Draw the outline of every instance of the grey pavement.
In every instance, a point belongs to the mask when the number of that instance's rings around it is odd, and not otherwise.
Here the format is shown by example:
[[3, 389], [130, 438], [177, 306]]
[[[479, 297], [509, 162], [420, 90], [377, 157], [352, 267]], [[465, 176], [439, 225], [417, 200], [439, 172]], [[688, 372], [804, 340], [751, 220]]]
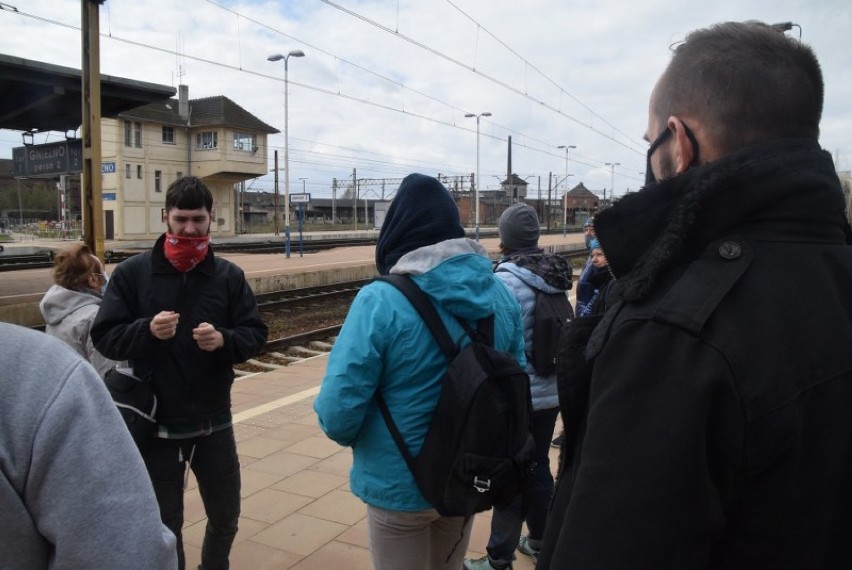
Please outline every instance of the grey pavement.
[[[370, 569], [371, 564], [368, 546], [365, 505], [349, 490], [348, 477], [352, 459], [351, 450], [339, 446], [325, 437], [319, 427], [312, 406], [325, 370], [327, 354], [293, 364], [281, 369], [238, 379], [233, 388], [234, 421], [243, 483], [240, 527], [231, 557], [231, 565], [235, 570], [288, 569]], [[184, 541], [188, 568], [195, 568], [199, 561], [206, 520], [197, 487], [192, 479], [185, 495]], [[489, 533], [490, 511], [475, 517], [468, 557], [483, 557]], [[515, 570], [533, 569], [532, 559], [518, 554]], [[556, 450], [551, 451], [551, 464], [556, 465]]]

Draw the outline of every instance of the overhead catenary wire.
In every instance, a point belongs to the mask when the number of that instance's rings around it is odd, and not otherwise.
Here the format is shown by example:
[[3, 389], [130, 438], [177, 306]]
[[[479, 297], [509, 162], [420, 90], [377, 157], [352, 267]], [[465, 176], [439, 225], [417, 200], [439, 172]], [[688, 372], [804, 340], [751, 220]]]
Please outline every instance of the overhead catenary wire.
[[[361, 97], [335, 91], [297, 81], [289, 81], [295, 86], [334, 97], [344, 98], [360, 104], [406, 115], [422, 120], [472, 133], [474, 129], [452, 121], [445, 120], [391, 105], [381, 103]], [[107, 39], [196, 61], [212, 66], [216, 66], [274, 81], [283, 81], [280, 77], [244, 68], [241, 64], [233, 65], [202, 56], [192, 55], [116, 35], [110, 29], [109, 34], [100, 33]], [[523, 139], [514, 141], [515, 146], [558, 158], [562, 156], [550, 151], [553, 144], [495, 122], [490, 122], [494, 127], [518, 135]], [[420, 91], [314, 46], [312, 48], [382, 79], [420, 96], [447, 107], [454, 112], [461, 114], [463, 110], [438, 98]], [[582, 122], [544, 102], [530, 96], [498, 79], [486, 75], [476, 70], [470, 70], [505, 88], [540, 104], [550, 110], [582, 124]], [[241, 18], [307, 45], [311, 45], [254, 19], [222, 6], [212, 0], [205, 0], [209, 3], [234, 14], [238, 20], [237, 26], [239, 31], [239, 19]], [[24, 12], [17, 13], [49, 24], [79, 31], [79, 26]], [[469, 67], [432, 48], [397, 33], [400, 37], [417, 45], [438, 56], [465, 67]], [[589, 125], [586, 125], [593, 131], [635, 152], [639, 151]], [[603, 161], [580, 160], [580, 155], [575, 155], [575, 162], [598, 169]], [[501, 141], [505, 139], [488, 132], [483, 132], [482, 136]], [[324, 0], [326, 4], [345, 11], [332, 2]], [[621, 173], [617, 173], [620, 178], [635, 178]], [[353, 13], [353, 16], [365, 19], [360, 15]], [[384, 29], [381, 25], [365, 20]]]

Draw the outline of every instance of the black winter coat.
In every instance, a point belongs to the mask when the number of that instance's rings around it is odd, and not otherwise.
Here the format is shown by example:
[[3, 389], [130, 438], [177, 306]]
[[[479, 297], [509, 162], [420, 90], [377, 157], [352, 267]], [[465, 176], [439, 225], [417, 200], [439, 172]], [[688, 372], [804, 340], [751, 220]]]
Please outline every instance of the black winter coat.
[[595, 229], [615, 276], [620, 300], [601, 318], [574, 320], [563, 338], [559, 363], [559, 396], [569, 442], [537, 569], [607, 569], [852, 569], [852, 255], [842, 193], [830, 156], [810, 141], [784, 141], [750, 149], [642, 190], [595, 217]]
[[[94, 345], [101, 353], [117, 360], [129, 360], [138, 377], [150, 377], [158, 402], [157, 420], [168, 425], [191, 425], [203, 422], [230, 410], [230, 389], [233, 382], [233, 365], [247, 360], [263, 347], [267, 336], [267, 328], [260, 318], [255, 298], [241, 269], [229, 261], [215, 257], [211, 248], [203, 261], [189, 272], [182, 273], [173, 268], [163, 254], [163, 235], [150, 251], [134, 256], [118, 265], [112, 275], [91, 332]], [[166, 309], [180, 313], [180, 320], [175, 338], [160, 340], [151, 335], [149, 325], [155, 315]], [[224, 337], [224, 347], [212, 352], [202, 351], [192, 337], [192, 329], [203, 322], [211, 323]]]

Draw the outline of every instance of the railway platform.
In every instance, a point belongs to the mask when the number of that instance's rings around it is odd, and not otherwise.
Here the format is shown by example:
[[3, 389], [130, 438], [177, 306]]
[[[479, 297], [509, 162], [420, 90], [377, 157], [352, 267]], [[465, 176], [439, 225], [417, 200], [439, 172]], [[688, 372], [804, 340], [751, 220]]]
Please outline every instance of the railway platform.
[[[298, 250], [291, 248], [291, 258], [286, 258], [283, 252], [257, 254], [228, 252], [219, 254], [240, 266], [245, 271], [248, 282], [256, 294], [335, 284], [369, 279], [375, 276], [375, 247], [371, 245], [360, 246], [341, 247], [299, 255]], [[43, 269], [28, 269], [0, 273], [0, 321], [29, 326], [44, 325], [37, 305], [52, 283], [52, 269]], [[541, 235], [541, 247], [552, 247], [559, 252], [582, 247], [583, 237], [578, 233], [570, 233], [564, 237], [560, 234]], [[61, 249], [74, 242], [38, 240], [5, 244], [7, 252], [19, 248]], [[145, 243], [107, 242], [107, 249], [149, 248], [153, 242]], [[492, 255], [497, 256], [499, 237], [480, 239], [483, 245]], [[311, 239], [318, 239], [325, 235], [341, 238], [340, 233], [312, 234]], [[255, 239], [272, 238], [270, 234], [251, 236]], [[114, 264], [106, 264], [107, 273], [113, 272]], [[246, 240], [245, 235], [231, 240]], [[218, 243], [228, 242], [226, 237]]]
[[[328, 356], [320, 355], [277, 370], [238, 379], [232, 391], [235, 427], [242, 479], [242, 510], [238, 533], [231, 556], [231, 567], [238, 570], [325, 570], [333, 568], [352, 570], [370, 570], [371, 566], [367, 537], [366, 506], [349, 490], [348, 477], [352, 459], [351, 449], [339, 446], [325, 437], [319, 427], [312, 406], [324, 374]], [[199, 561], [206, 520], [200, 496], [193, 480], [186, 491], [184, 541], [188, 568], [195, 568]], [[477, 515], [474, 522], [468, 557], [484, 556], [490, 529], [490, 511]], [[534, 566], [530, 558], [519, 554], [514, 566], [515, 570], [531, 570]], [[551, 449], [551, 467], [556, 466], [557, 450]]]
[[[231, 567], [240, 570], [325, 570], [331, 568], [370, 569], [365, 505], [350, 492], [348, 475], [352, 459], [351, 451], [327, 439], [319, 428], [312, 404], [324, 375], [328, 355], [318, 355], [275, 370], [237, 378], [232, 391], [235, 430], [242, 474], [242, 514], [231, 558]], [[300, 256], [295, 251], [288, 260], [283, 254], [222, 254], [242, 267], [257, 293], [296, 287], [307, 287], [375, 276], [374, 246], [342, 247]], [[37, 313], [37, 302], [52, 283], [50, 268], [0, 273], [0, 320], [8, 320], [2, 309], [27, 305]], [[206, 519], [197, 486], [191, 477], [185, 496], [184, 543], [188, 569], [198, 566]], [[476, 516], [468, 556], [483, 557], [490, 529], [490, 511]], [[582, 234], [542, 236], [541, 245], [559, 250], [581, 248]], [[513, 567], [519, 570], [533, 569], [532, 560], [521, 554]], [[486, 238], [481, 241], [490, 253], [497, 255], [498, 238]], [[552, 466], [556, 465], [556, 450], [551, 451]], [[39, 245], [59, 248], [66, 244]]]

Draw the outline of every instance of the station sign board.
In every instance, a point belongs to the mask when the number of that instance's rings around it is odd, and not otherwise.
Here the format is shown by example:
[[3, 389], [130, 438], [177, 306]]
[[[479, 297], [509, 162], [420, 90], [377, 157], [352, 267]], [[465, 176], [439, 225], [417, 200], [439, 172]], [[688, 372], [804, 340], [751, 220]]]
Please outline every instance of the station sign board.
[[82, 139], [74, 139], [38, 145], [29, 145], [13, 148], [13, 177], [47, 177], [65, 174], [81, 172], [83, 167]]
[[310, 193], [299, 193], [295, 194], [290, 194], [290, 204], [305, 204], [310, 203], [311, 199]]
[[116, 172], [116, 162], [101, 162], [101, 170], [102, 174], [111, 174]]

